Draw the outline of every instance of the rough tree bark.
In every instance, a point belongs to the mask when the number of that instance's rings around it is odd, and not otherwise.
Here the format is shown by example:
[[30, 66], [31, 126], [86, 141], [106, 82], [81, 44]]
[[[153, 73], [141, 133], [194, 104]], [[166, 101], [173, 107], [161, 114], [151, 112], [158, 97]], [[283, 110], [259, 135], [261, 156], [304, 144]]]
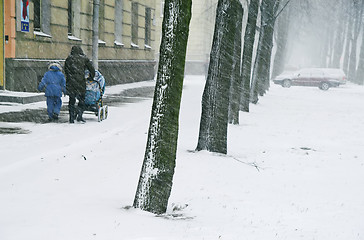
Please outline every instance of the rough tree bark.
[[242, 31], [243, 11], [242, 5], [238, 2], [232, 2], [236, 5], [234, 8], [236, 12], [235, 33], [234, 49], [233, 62], [233, 75], [231, 80], [229, 108], [229, 123], [232, 124], [238, 125], [239, 123], [240, 96], [242, 91], [241, 65], [241, 57]]
[[133, 206], [143, 210], [158, 214], [165, 213], [167, 208], [169, 196], [171, 191], [175, 165], [178, 133], [178, 122], [184, 74], [186, 50], [191, 16], [191, 8], [192, 0], [166, 0], [165, 3], [163, 24], [162, 27], [162, 39], [160, 47], [160, 57], [150, 123], [147, 144], [142, 168]]
[[261, 25], [258, 46], [253, 72], [252, 85], [250, 101], [255, 104], [259, 101], [258, 95], [263, 96], [265, 92], [269, 87], [270, 67], [272, 50], [273, 46], [273, 38], [275, 19], [276, 21], [275, 14], [277, 13], [280, 2], [280, 0], [262, 0], [261, 7]]
[[202, 98], [202, 110], [198, 143], [196, 150], [204, 150], [226, 154], [227, 152], [227, 137], [228, 119], [229, 99], [230, 81], [232, 72], [233, 58], [233, 48], [235, 36], [235, 30], [236, 12], [234, 9], [238, 0], [219, 0], [216, 11], [216, 20], [212, 47], [210, 57], [209, 69], [205, 86]]
[[249, 112], [250, 94], [251, 74], [253, 54], [254, 44], [256, 32], [256, 27], [260, 0], [251, 0], [249, 5], [248, 12], [248, 18], [244, 38], [244, 44], [242, 62], [242, 79], [243, 89], [241, 95], [240, 106], [240, 110], [245, 112]]

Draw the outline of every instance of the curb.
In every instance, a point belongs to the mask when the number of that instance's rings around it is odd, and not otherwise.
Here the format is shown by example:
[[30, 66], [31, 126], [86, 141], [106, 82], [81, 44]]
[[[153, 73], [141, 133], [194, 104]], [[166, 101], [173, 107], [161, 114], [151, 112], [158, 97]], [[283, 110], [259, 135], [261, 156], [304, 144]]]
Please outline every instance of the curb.
[[[43, 95], [45, 94], [31, 94], [27, 96], [17, 96], [15, 92], [7, 93], [9, 92], [4, 93], [0, 92], [0, 102], [7, 102], [25, 104], [32, 103], [46, 100], [46, 97]], [[11, 94], [13, 93], [14, 95]]]

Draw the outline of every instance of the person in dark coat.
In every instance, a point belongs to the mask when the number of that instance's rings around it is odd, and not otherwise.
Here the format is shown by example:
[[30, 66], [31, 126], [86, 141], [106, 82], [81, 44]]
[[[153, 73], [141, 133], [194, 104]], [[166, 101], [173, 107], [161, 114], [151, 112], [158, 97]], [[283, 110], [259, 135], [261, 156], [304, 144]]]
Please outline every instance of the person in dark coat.
[[42, 92], [45, 87], [45, 93], [47, 105], [47, 110], [49, 121], [57, 120], [61, 109], [62, 103], [61, 96], [62, 98], [62, 92], [66, 95], [66, 82], [64, 74], [60, 71], [62, 70], [61, 65], [57, 62], [51, 62], [48, 66], [48, 70], [45, 74], [38, 86], [38, 90]]
[[[67, 94], [69, 95], [69, 122], [74, 124], [74, 120], [85, 122], [82, 116], [83, 112], [85, 109], [85, 97], [86, 87], [85, 70], [89, 70], [92, 78], [94, 78], [95, 70], [91, 62], [83, 52], [80, 46], [73, 46], [70, 54], [65, 61], [65, 65], [66, 83]], [[75, 107], [76, 99], [78, 100], [78, 108]]]

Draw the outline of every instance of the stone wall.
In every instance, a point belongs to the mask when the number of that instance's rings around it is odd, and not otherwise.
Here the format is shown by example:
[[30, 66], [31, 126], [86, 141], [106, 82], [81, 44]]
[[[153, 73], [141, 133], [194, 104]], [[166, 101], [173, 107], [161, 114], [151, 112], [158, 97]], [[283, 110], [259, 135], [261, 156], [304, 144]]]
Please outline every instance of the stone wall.
[[[99, 69], [105, 78], [107, 86], [119, 84], [128, 83], [151, 80], [154, 79], [155, 71], [155, 60], [99, 60]], [[6, 90], [13, 91], [33, 92], [37, 92], [37, 87], [47, 69], [47, 64], [49, 60], [19, 59], [6, 59]], [[64, 65], [64, 60], [60, 60], [61, 64]]]

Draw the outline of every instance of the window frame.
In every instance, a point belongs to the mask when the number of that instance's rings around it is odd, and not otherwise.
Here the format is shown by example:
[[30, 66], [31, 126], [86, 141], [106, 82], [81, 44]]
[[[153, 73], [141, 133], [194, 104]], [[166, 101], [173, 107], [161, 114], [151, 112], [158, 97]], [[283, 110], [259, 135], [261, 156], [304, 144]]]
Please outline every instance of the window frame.
[[51, 4], [50, 0], [34, 0], [33, 3], [33, 15], [34, 13], [33, 22], [33, 30], [35, 35], [37, 35], [45, 37], [51, 37]]
[[145, 46], [148, 48], [150, 48], [151, 44], [151, 36], [152, 18], [152, 8], [148, 7], [146, 7], [145, 10]]
[[73, 12], [74, 10], [72, 5], [72, 0], [68, 0], [68, 10], [67, 8], [68, 14], [68, 36], [73, 36], [73, 31], [74, 33], [73, 28], [74, 30], [73, 23], [73, 18], [74, 20]]
[[123, 0], [115, 0], [115, 27], [114, 31], [115, 39], [114, 44], [118, 46], [124, 46], [123, 41], [123, 21], [124, 13], [123, 15], [124, 7], [123, 3], [124, 4]]
[[34, 1], [33, 2], [33, 17], [34, 15], [33, 22], [33, 27], [34, 31], [42, 32], [41, 31], [41, 4], [42, 0], [36, 0]]
[[138, 46], [138, 42], [139, 20], [139, 6], [138, 2], [132, 2], [131, 13], [132, 17], [131, 15], [131, 43], [132, 47], [140, 47]]

